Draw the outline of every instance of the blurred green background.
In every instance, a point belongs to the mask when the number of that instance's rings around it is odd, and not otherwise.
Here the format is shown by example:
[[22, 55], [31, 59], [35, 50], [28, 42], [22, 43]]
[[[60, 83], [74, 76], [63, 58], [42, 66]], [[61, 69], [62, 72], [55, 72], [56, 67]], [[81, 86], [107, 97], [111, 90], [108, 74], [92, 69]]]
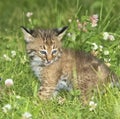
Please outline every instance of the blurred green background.
[[34, 20], [34, 25], [36, 26], [47, 27], [56, 27], [65, 25], [68, 23], [68, 19], [73, 17], [77, 15], [79, 18], [83, 15], [87, 15], [98, 14], [100, 17], [100, 21], [104, 21], [107, 20], [111, 23], [110, 24], [108, 28], [110, 32], [111, 31], [117, 30], [119, 33], [120, 21], [120, 2], [117, 1], [119, 0], [108, 0], [110, 1], [104, 0], [5, 0], [3, 1], [4, 0], [0, 1], [0, 32], [8, 33], [13, 31], [14, 32], [19, 29], [20, 26], [23, 25], [27, 26], [28, 24], [27, 18], [26, 17], [26, 13], [29, 12], [33, 12], [33, 16], [32, 16]]

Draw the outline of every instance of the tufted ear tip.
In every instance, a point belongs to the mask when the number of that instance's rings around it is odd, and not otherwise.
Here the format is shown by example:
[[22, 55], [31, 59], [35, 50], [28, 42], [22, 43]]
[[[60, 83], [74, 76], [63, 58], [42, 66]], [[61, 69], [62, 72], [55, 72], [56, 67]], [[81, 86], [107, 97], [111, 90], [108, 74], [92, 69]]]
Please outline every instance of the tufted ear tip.
[[21, 29], [24, 35], [24, 38], [27, 43], [33, 41], [33, 36], [31, 34], [31, 30], [29, 30], [23, 26], [20, 26]]
[[69, 26], [66, 26], [62, 28], [67, 29], [68, 29]]
[[61, 40], [65, 34], [68, 28], [68, 26], [63, 26], [65, 27], [54, 29], [54, 32], [55, 30], [57, 37], [58, 35], [59, 40]]
[[30, 33], [30, 31], [26, 28], [24, 26], [20, 26], [21, 29], [23, 33], [27, 33], [25, 32]]
[[25, 27], [24, 26], [20, 26], [21, 29], [25, 29]]

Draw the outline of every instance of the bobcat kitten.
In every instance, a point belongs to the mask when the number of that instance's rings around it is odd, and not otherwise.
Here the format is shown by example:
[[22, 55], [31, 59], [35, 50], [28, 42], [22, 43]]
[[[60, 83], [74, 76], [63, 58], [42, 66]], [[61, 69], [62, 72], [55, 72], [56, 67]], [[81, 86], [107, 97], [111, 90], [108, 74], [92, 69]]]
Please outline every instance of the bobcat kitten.
[[96, 58], [90, 54], [80, 51], [76, 51], [69, 49], [63, 48], [62, 45], [62, 41], [61, 41], [67, 29], [67, 25], [66, 27], [56, 29], [44, 30], [43, 29], [29, 30], [23, 27], [22, 28], [22, 29], [26, 43], [26, 47], [28, 55], [29, 55], [32, 69], [33, 70], [35, 74], [41, 82], [42, 86], [40, 88], [40, 98], [43, 99], [49, 98], [53, 96], [56, 96], [60, 90], [65, 90], [70, 91], [74, 89], [79, 89], [81, 92], [81, 97], [82, 97], [84, 101], [88, 100], [88, 96], [92, 90], [93, 91], [98, 86], [102, 87], [101, 86], [109, 82], [115, 82], [115, 76], [106, 65]]

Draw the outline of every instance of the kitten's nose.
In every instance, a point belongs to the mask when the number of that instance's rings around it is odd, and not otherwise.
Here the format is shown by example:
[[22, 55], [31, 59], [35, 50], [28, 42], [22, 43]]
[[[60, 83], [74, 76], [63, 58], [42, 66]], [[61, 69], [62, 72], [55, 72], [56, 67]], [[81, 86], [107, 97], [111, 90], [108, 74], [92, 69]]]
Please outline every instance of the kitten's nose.
[[52, 59], [52, 56], [50, 54], [47, 58], [47, 62], [50, 63]]
[[48, 60], [47, 63], [50, 63], [52, 61]]

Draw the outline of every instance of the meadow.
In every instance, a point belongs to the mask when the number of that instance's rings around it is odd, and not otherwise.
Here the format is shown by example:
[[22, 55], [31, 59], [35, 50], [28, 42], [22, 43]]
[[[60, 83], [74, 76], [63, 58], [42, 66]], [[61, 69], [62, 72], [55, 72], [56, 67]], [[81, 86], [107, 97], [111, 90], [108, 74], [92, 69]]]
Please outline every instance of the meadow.
[[38, 91], [40, 84], [39, 82], [31, 70], [29, 63], [29, 59], [26, 53], [25, 44], [22, 32], [19, 26], [24, 26], [28, 28], [42, 27], [43, 28], [57, 28], [62, 27], [68, 25], [69, 27], [67, 32], [64, 38], [63, 43], [64, 47], [69, 47], [75, 50], [83, 50], [91, 53], [106, 63], [110, 68], [113, 71], [120, 77], [120, 11], [119, 13], [120, 6], [120, 2], [117, 0], [77, 0], [28, 0], [7, 0], [5, 1], [0, 1], [0, 66], [0, 119], [120, 119], [120, 92], [118, 88], [110, 88], [110, 86], [105, 86], [106, 92], [103, 96], [100, 92], [98, 94], [94, 94], [89, 104], [85, 106], [80, 101], [77, 97], [80, 92], [76, 91], [69, 94], [64, 95], [54, 100], [41, 101], [38, 97], [37, 91]]

